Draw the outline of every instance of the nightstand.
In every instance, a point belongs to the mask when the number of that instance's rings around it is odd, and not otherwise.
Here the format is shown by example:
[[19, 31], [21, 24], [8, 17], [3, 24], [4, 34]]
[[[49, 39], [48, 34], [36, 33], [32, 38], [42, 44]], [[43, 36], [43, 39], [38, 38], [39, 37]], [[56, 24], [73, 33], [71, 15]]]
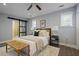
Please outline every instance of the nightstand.
[[50, 41], [50, 45], [52, 46], [59, 47], [59, 36], [57, 35], [52, 35]]

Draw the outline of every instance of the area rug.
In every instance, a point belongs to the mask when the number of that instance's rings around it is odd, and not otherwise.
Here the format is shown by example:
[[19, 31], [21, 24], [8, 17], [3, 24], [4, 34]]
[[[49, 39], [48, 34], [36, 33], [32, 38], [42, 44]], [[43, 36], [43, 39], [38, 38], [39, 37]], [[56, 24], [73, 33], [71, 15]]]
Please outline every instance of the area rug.
[[[55, 47], [51, 46], [48, 45], [48, 46], [41, 51], [37, 56], [58, 56], [60, 48]], [[0, 47], [0, 56], [17, 56], [17, 55], [15, 51], [12, 50], [14, 49], [9, 49], [9, 50], [6, 54], [6, 47], [4, 46], [5, 47]]]
[[58, 56], [60, 48], [55, 47], [51, 46], [48, 46], [37, 55], [39, 56]]

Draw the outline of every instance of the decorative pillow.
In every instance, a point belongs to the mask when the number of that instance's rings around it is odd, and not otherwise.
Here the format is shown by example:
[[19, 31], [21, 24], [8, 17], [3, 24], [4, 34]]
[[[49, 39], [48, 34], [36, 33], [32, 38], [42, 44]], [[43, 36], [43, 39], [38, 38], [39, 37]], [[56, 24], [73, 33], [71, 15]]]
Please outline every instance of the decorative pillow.
[[34, 36], [39, 36], [39, 31], [34, 31]]
[[34, 30], [33, 33], [34, 36], [35, 31], [38, 32], [40, 30]]

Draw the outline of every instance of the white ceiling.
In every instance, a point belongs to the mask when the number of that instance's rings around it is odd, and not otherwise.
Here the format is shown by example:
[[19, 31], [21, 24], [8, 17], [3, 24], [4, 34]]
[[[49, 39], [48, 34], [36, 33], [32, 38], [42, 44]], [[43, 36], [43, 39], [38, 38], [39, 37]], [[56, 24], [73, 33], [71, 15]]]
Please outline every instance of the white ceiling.
[[[28, 8], [30, 4], [28, 3], [8, 3], [5, 5], [4, 6], [1, 2], [0, 5], [0, 13], [9, 14], [7, 15], [12, 15], [25, 18], [30, 18], [41, 15], [46, 14], [57, 11], [63, 9], [71, 7], [77, 5], [73, 3], [39, 3], [39, 6], [43, 9], [40, 11], [36, 8], [34, 4], [33, 5], [33, 6], [28, 12], [27, 8]], [[59, 8], [60, 4], [61, 5], [64, 4], [64, 7]]]

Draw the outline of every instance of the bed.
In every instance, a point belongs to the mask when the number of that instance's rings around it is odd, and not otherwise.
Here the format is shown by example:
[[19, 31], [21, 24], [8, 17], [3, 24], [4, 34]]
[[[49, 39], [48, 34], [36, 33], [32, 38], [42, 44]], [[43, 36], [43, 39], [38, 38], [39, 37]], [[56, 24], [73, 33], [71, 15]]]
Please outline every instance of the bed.
[[17, 37], [18, 40], [29, 44], [30, 46], [30, 54], [29, 52], [30, 56], [36, 55], [45, 47], [50, 43], [51, 35], [51, 29], [49, 28], [45, 28], [41, 29], [43, 28], [37, 28], [39, 29], [35, 29], [38, 30], [40, 32], [39, 35], [40, 36], [29, 35], [25, 36]]

